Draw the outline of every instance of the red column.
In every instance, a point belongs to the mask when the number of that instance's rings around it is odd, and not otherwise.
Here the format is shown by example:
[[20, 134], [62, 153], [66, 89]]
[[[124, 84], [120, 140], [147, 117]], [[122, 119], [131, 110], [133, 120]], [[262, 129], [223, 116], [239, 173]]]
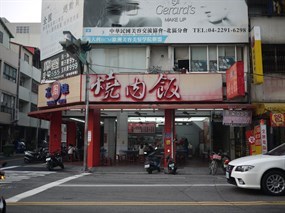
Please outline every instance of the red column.
[[56, 112], [51, 113], [50, 125], [50, 129], [49, 146], [49, 152], [52, 153], [61, 149], [61, 132], [62, 116], [62, 112], [60, 111]]
[[[89, 111], [88, 122], [88, 138], [87, 157], [87, 167], [90, 168], [94, 167], [95, 166], [99, 166], [100, 164], [100, 110], [95, 109]], [[91, 142], [90, 140], [91, 138]]]
[[76, 123], [74, 122], [67, 122], [67, 146], [68, 148], [69, 144], [72, 144], [74, 147], [76, 144]]
[[164, 136], [164, 168], [168, 167], [167, 166], [167, 164], [166, 157], [170, 155], [171, 158], [172, 156], [174, 160], [175, 158], [175, 151], [173, 151], [174, 147], [173, 140], [174, 142], [175, 132], [175, 110], [171, 109], [166, 109], [165, 112], [165, 117]]

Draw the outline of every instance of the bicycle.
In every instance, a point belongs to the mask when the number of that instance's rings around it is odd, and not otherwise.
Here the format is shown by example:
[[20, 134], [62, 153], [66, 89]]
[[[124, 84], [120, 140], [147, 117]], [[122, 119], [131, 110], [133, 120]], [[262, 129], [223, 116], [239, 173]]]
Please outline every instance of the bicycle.
[[229, 156], [228, 156], [225, 154], [212, 152], [212, 154], [210, 156], [209, 170], [209, 174], [216, 175], [219, 166], [220, 167], [221, 167], [225, 175], [227, 165], [230, 160]]

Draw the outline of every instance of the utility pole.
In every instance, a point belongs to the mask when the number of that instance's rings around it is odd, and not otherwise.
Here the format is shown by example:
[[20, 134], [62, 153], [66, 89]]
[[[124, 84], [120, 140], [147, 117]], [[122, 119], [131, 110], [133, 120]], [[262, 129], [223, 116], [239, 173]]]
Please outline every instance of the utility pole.
[[88, 137], [88, 126], [89, 106], [89, 64], [87, 60], [87, 52], [89, 52], [92, 48], [88, 41], [81, 41], [81, 39], [76, 39], [72, 34], [70, 31], [63, 31], [63, 33], [65, 37], [65, 41], [58, 42], [62, 45], [63, 49], [75, 58], [79, 60], [84, 66], [85, 73], [86, 75], [85, 96], [85, 117], [84, 138], [84, 148], [83, 171], [86, 172], [88, 171], [87, 164], [87, 157]]

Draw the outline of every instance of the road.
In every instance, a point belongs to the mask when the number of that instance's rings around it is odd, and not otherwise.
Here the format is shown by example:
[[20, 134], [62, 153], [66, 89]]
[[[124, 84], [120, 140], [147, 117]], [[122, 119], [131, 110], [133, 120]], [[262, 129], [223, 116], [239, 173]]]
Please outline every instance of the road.
[[194, 172], [187, 172], [187, 168], [181, 168], [176, 176], [162, 173], [147, 174], [141, 166], [119, 167], [103, 167], [96, 169], [91, 173], [85, 173], [81, 172], [81, 167], [75, 166], [71, 164], [66, 164], [64, 171], [59, 168], [50, 172], [46, 170], [43, 164], [22, 165], [14, 165], [6, 168], [7, 177], [5, 182], [0, 183], [1, 192], [7, 200], [9, 213], [64, 212], [145, 212], [237, 212], [284, 212], [285, 208], [285, 196], [279, 197], [268, 196], [257, 190], [243, 190], [228, 184], [223, 174], [219, 174], [214, 176], [204, 173], [202, 169], [197, 168], [190, 170]]

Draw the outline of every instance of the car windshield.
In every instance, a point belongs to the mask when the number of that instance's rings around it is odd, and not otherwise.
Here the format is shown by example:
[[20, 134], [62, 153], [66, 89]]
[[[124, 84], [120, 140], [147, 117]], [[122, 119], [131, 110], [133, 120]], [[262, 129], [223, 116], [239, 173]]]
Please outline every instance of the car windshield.
[[285, 155], [285, 143], [282, 144], [266, 153], [266, 155], [271, 155], [278, 156]]

